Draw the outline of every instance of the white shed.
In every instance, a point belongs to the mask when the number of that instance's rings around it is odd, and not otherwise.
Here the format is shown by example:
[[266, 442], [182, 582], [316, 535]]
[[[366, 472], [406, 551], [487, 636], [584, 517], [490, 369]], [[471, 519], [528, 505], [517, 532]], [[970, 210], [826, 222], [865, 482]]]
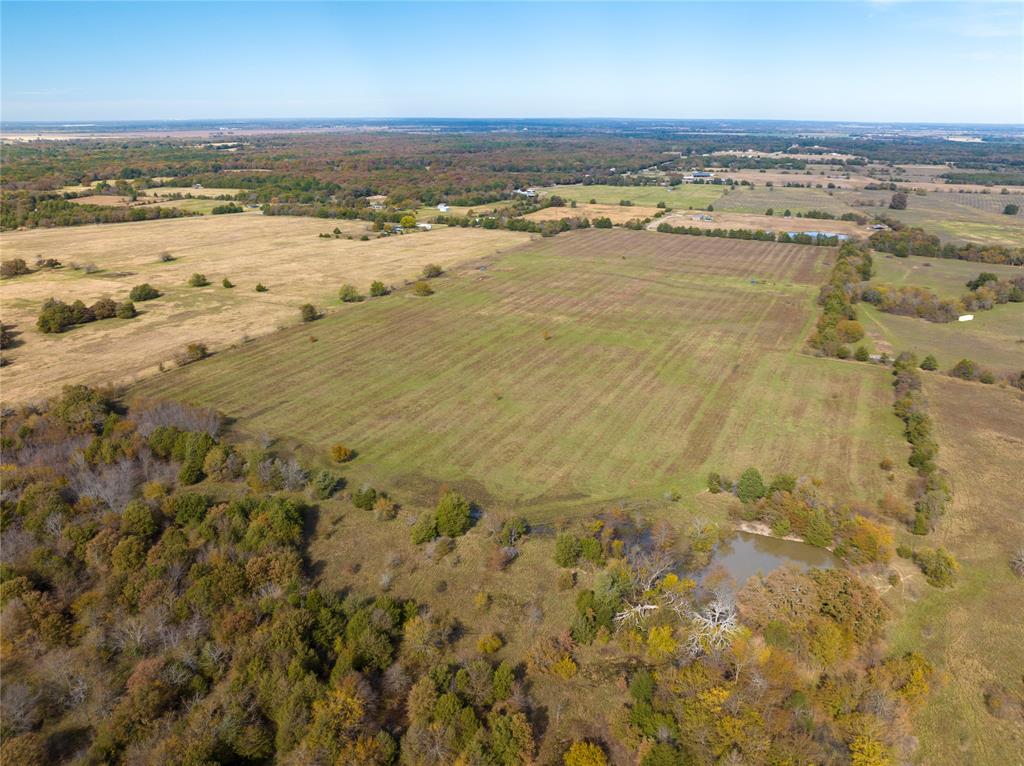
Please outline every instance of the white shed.
[[959, 316], [958, 321], [963, 322], [971, 321], [975, 318], [973, 314], [967, 314]]
[[449, 209], [448, 205], [444, 203], [439, 203], [437, 206], [437, 210], [442, 213], [447, 213]]

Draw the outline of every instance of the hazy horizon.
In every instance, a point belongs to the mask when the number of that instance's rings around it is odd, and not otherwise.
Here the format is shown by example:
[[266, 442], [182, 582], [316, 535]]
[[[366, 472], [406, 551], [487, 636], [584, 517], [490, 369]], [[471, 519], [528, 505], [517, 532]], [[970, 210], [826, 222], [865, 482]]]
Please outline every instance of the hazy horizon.
[[[3, 2], [2, 109], [5, 122], [132, 121], [210, 119], [434, 119], [454, 115], [466, 119], [626, 119], [692, 119], [1015, 125], [1024, 123], [1024, 6], [1014, 3], [851, 2], [847, 3], [546, 3], [469, 5], [462, 3], [175, 3], [103, 4]], [[141, 54], [132, 41], [147, 42]]]

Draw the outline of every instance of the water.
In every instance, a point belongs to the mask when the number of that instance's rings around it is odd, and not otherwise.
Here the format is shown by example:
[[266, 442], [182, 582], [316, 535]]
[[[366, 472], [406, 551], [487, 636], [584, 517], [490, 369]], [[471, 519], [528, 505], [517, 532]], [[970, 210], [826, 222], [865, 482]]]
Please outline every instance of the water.
[[742, 587], [748, 578], [758, 573], [767, 574], [775, 569], [788, 564], [795, 565], [802, 569], [815, 568], [830, 568], [839, 566], [841, 562], [831, 552], [805, 543], [791, 541], [744, 532], [738, 532], [735, 537], [718, 545], [713, 553], [711, 562], [700, 576], [701, 585], [707, 587], [725, 586], [734, 591]]

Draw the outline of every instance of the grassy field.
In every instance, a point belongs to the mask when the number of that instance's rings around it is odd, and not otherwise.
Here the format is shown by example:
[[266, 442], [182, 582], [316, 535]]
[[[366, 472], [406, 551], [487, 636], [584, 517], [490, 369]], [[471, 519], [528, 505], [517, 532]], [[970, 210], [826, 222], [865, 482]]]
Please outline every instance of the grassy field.
[[234, 196], [246, 190], [239, 188], [208, 188], [196, 189], [192, 187], [174, 187], [166, 186], [164, 187], [154, 187], [144, 190], [145, 196], [150, 197], [162, 197], [177, 194], [188, 196], [206, 198], [216, 198], [225, 195]]
[[1020, 763], [1024, 747], [1024, 725], [1019, 711], [1001, 719], [987, 712], [983, 695], [999, 684], [1019, 699], [1024, 695], [1024, 633], [1020, 621], [1024, 610], [1024, 587], [1007, 566], [1010, 555], [1024, 544], [1020, 473], [1024, 451], [1024, 405], [1019, 394], [973, 383], [965, 383], [934, 374], [926, 376], [926, 389], [941, 448], [939, 462], [949, 475], [954, 499], [937, 530], [926, 538], [907, 538], [916, 546], [944, 546], [956, 555], [962, 568], [954, 589], [939, 590], [926, 585], [918, 573], [897, 593], [897, 605], [903, 613], [892, 638], [895, 650], [921, 650], [940, 670], [936, 691], [918, 714], [915, 728], [921, 744], [918, 762], [932, 766], [963, 764], [998, 766]]
[[558, 186], [542, 189], [541, 193], [557, 195], [568, 201], [588, 202], [592, 199], [598, 204], [616, 205], [623, 200], [628, 200], [639, 206], [656, 207], [659, 202], [664, 202], [667, 206], [675, 209], [702, 208], [717, 201], [722, 194], [724, 186], [705, 184], [685, 184], [671, 189], [657, 185], [640, 186], [584, 185]]
[[526, 215], [525, 218], [536, 221], [558, 220], [569, 217], [588, 217], [591, 221], [599, 217], [607, 217], [615, 224], [622, 224], [634, 218], [642, 219], [653, 216], [662, 211], [656, 207], [632, 206], [623, 206], [616, 204], [599, 204], [579, 203], [576, 208], [568, 207], [548, 207]]
[[983, 272], [993, 273], [1003, 279], [1024, 275], [1024, 268], [1017, 266], [1010, 266], [979, 263], [948, 259], [933, 259], [916, 257], [900, 258], [879, 252], [874, 258], [875, 274], [874, 278], [877, 282], [899, 286], [908, 285], [928, 288], [943, 296], [954, 298], [958, 298], [967, 292], [966, 283]]
[[[854, 222], [829, 220], [825, 221], [792, 217], [784, 218], [780, 209], [772, 216], [744, 213], [720, 212], [716, 209], [713, 213], [671, 213], [651, 223], [649, 228], [655, 228], [663, 221], [675, 226], [688, 226], [706, 229], [714, 229], [718, 228], [763, 230], [776, 232], [785, 231], [804, 231], [844, 233], [853, 236], [863, 236], [867, 234], [864, 227], [859, 226]], [[700, 220], [700, 215], [711, 216], [711, 221]]]
[[246, 432], [282, 435], [320, 454], [333, 441], [343, 441], [361, 452], [352, 474], [415, 503], [432, 496], [441, 481], [456, 484], [489, 508], [519, 508], [537, 520], [550, 520], [623, 497], [658, 497], [671, 488], [690, 498], [702, 487], [706, 470], [738, 473], [753, 462], [770, 472], [817, 473], [840, 494], [875, 500], [887, 484], [877, 462], [888, 455], [901, 464], [906, 448], [891, 409], [889, 380], [880, 368], [801, 357], [802, 339], [813, 321], [817, 286], [827, 270], [827, 249], [637, 232], [586, 230], [531, 243], [475, 268], [464, 268], [436, 282], [437, 294], [424, 300], [405, 292], [329, 317], [312, 327], [294, 328], [147, 381], [138, 388], [140, 394], [172, 397], [221, 408]]
[[879, 350], [895, 353], [905, 350], [913, 351], [920, 357], [931, 353], [937, 358], [942, 369], [947, 369], [963, 358], [969, 358], [997, 372], [1010, 372], [1024, 369], [1024, 304], [1012, 303], [996, 306], [993, 310], [975, 313], [975, 320], [969, 322], [933, 323], [914, 317], [899, 316], [881, 312], [867, 304], [861, 303], [857, 308], [865, 328]]
[[[760, 214], [764, 214], [769, 207], [779, 216], [788, 208], [793, 214], [806, 212], [810, 210], [819, 210], [838, 215], [856, 211], [839, 197], [840, 192], [834, 192], [831, 196], [825, 189], [772, 187], [759, 186], [754, 188], [746, 187], [735, 187], [715, 203], [715, 211]], [[827, 226], [831, 221], [819, 221], [821, 226]]]
[[836, 198], [852, 204], [857, 201], [875, 203], [874, 207], [855, 206], [851, 208], [869, 216], [877, 213], [895, 218], [909, 225], [919, 227], [943, 240], [957, 244], [972, 243], [1012, 246], [1024, 246], [1024, 215], [1011, 216], [1002, 214], [1003, 205], [1016, 201], [1023, 195], [982, 194], [935, 191], [922, 196], [914, 194], [908, 195], [908, 207], [904, 210], [891, 210], [887, 207], [892, 192], [874, 191], [836, 192]]
[[[449, 267], [528, 241], [529, 234], [477, 229], [443, 229], [360, 242], [357, 237], [367, 231], [367, 223], [287, 217], [267, 217], [249, 213], [182, 219], [43, 229], [2, 234], [0, 241], [5, 258], [23, 257], [30, 265], [39, 257], [56, 257], [64, 263], [63, 269], [39, 272], [0, 283], [3, 322], [16, 325], [22, 344], [3, 355], [12, 363], [3, 370], [3, 400], [9, 402], [39, 399], [67, 383], [124, 381], [154, 372], [190, 341], [204, 341], [214, 350], [298, 321], [300, 305], [310, 302], [325, 310], [338, 307], [337, 292], [342, 283], [352, 283], [365, 292], [373, 279], [398, 284], [417, 275], [427, 262]], [[137, 305], [141, 315], [133, 320], [103, 320], [54, 335], [43, 335], [34, 326], [42, 302], [51, 295], [69, 302], [78, 299], [90, 304], [105, 296], [124, 301], [133, 286], [148, 281], [165, 295]], [[212, 284], [202, 289], [185, 286], [191, 273], [204, 273]], [[321, 239], [317, 235], [336, 226], [357, 239]], [[73, 262], [97, 267], [94, 273], [69, 268]], [[175, 260], [165, 263], [158, 259], [161, 252], [169, 252]], [[220, 283], [227, 276], [237, 287], [225, 290]], [[270, 289], [266, 293], [253, 291], [259, 281]]]

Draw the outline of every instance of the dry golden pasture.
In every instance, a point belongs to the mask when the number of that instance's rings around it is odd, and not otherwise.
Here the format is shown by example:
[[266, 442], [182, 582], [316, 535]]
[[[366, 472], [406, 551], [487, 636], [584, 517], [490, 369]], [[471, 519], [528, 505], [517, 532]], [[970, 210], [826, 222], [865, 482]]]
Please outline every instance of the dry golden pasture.
[[536, 221], [543, 221], [560, 220], [564, 218], [585, 217], [592, 221], [599, 217], [607, 217], [615, 224], [623, 224], [632, 219], [652, 217], [659, 212], [658, 208], [651, 206], [623, 206], [615, 204], [599, 204], [579, 203], [576, 208], [566, 207], [549, 207], [527, 214], [524, 218]]
[[126, 206], [130, 203], [128, 196], [112, 195], [104, 195], [98, 194], [75, 198], [69, 201], [79, 204], [84, 204], [104, 206]]
[[[687, 211], [669, 214], [652, 222], [648, 228], [655, 229], [661, 222], [666, 222], [673, 226], [689, 226], [704, 229], [747, 229], [771, 231], [822, 231], [848, 234], [852, 236], [867, 236], [869, 232], [852, 221], [822, 220], [803, 218], [734, 213]], [[702, 215], [712, 217], [711, 221], [699, 220]]]
[[166, 197], [174, 194], [189, 195], [193, 197], [201, 197], [216, 198], [225, 195], [236, 195], [246, 190], [239, 188], [206, 188], [196, 189], [192, 187], [155, 187], [143, 190], [146, 197]]
[[[71, 382], [125, 382], [150, 374], [190, 341], [205, 341], [213, 351], [298, 321], [300, 305], [310, 302], [322, 309], [338, 309], [337, 292], [342, 283], [352, 283], [365, 293], [373, 279], [398, 284], [417, 275], [431, 261], [448, 268], [528, 241], [528, 234], [476, 229], [445, 228], [366, 241], [317, 237], [337, 226], [355, 238], [365, 232], [366, 223], [245, 214], [35, 230], [2, 234], [0, 244], [4, 259], [22, 257], [31, 265], [38, 257], [57, 258], [65, 267], [0, 282], [0, 317], [5, 324], [15, 324], [21, 344], [6, 353], [0, 395], [5, 403], [40, 399]], [[89, 304], [106, 295], [118, 301], [127, 299], [132, 287], [148, 281], [165, 295], [137, 305], [140, 315], [133, 320], [107, 319], [46, 336], [34, 326], [43, 300], [52, 296], [69, 302], [79, 299]], [[187, 287], [187, 279], [196, 272], [205, 274], [212, 285], [202, 288]], [[69, 268], [70, 263], [94, 264], [99, 270], [91, 274]], [[162, 264], [159, 254], [171, 253], [176, 260]], [[220, 285], [225, 276], [236, 285], [232, 290]], [[266, 293], [254, 292], [259, 281], [270, 289]]]

